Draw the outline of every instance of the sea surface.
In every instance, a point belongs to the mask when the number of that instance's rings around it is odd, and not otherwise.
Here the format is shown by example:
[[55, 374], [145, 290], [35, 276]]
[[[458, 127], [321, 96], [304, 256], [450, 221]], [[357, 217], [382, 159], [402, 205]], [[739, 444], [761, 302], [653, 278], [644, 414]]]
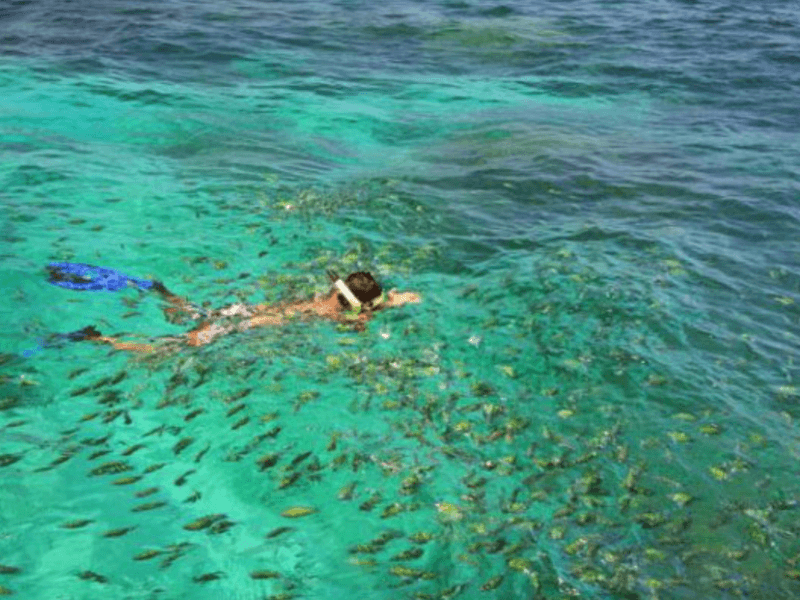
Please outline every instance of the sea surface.
[[[420, 1], [0, 0], [0, 528], [0, 593], [27, 599], [610, 599], [793, 599], [800, 597], [800, 103], [800, 12], [797, 1]], [[47, 283], [48, 262], [82, 262], [165, 283], [170, 290], [209, 310], [230, 304], [297, 300], [330, 289], [325, 270], [370, 271], [384, 287], [419, 292], [423, 303], [378, 313], [363, 333], [331, 322], [299, 322], [227, 336], [205, 347], [174, 347], [158, 338], [179, 335], [194, 325], [165, 320], [159, 295], [133, 286], [113, 292], [70, 290]], [[132, 353], [58, 336], [89, 326], [124, 340], [156, 344], [155, 353]]]

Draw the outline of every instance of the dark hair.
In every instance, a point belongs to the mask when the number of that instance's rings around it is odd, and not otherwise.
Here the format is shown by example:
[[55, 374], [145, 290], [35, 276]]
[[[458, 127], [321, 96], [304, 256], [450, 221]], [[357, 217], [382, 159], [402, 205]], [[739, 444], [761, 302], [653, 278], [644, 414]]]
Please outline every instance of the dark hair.
[[[382, 293], [382, 289], [369, 272], [356, 272], [350, 274], [345, 281], [347, 286], [361, 303], [365, 304], [378, 297]], [[350, 308], [350, 304], [340, 292], [337, 296], [340, 305], [345, 308]]]

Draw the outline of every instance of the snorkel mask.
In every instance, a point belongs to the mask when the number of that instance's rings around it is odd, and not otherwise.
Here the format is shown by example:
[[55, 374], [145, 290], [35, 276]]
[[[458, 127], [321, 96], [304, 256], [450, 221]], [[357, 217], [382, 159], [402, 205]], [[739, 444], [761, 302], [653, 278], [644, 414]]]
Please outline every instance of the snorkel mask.
[[[362, 310], [362, 304], [341, 278], [333, 270], [327, 270], [327, 274], [333, 284], [345, 298], [351, 306], [351, 310], [345, 312], [345, 316], [349, 319], [354, 319], [358, 317]], [[384, 294], [383, 292], [378, 296], [366, 304], [373, 310], [384, 301]]]

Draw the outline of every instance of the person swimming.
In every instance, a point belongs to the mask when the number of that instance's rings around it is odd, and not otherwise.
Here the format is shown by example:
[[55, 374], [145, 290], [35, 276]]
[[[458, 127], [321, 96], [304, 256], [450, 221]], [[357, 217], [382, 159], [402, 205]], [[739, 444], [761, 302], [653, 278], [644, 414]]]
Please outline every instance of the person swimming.
[[[421, 297], [415, 292], [399, 292], [393, 289], [385, 293], [369, 272], [352, 272], [344, 281], [331, 271], [327, 271], [332, 284], [328, 294], [318, 294], [311, 300], [297, 301], [272, 305], [260, 304], [250, 306], [238, 303], [213, 311], [204, 310], [168, 290], [161, 281], [153, 281], [150, 289], [158, 292], [167, 303], [164, 312], [166, 318], [172, 323], [181, 323], [186, 318], [200, 322], [197, 326], [181, 336], [160, 339], [173, 342], [177, 341], [190, 346], [200, 346], [208, 344], [221, 336], [264, 326], [279, 326], [291, 321], [301, 320], [322, 319], [351, 324], [358, 330], [364, 330], [366, 323], [373, 318], [374, 312], [411, 303], [421, 303]], [[76, 338], [111, 345], [116, 349], [143, 352], [154, 350], [155, 345], [123, 341], [104, 335], [92, 325], [74, 333], [81, 335]]]

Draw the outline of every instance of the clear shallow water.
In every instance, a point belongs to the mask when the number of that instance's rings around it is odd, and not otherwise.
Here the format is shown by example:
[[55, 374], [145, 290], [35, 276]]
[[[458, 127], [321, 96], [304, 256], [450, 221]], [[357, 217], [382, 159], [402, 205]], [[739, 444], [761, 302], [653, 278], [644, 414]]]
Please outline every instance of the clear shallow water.
[[[493, 4], [215, 3], [140, 3], [10, 2], [3, 4], [0, 114], [3, 318], [0, 407], [0, 586], [22, 597], [285, 598], [563, 598], [794, 598], [800, 593], [797, 519], [798, 175], [798, 19], [788, 4], [648, 3]], [[176, 354], [134, 357], [81, 343], [24, 354], [48, 335], [90, 325], [138, 339], [184, 331], [164, 321], [156, 299], [131, 289], [113, 294], [72, 292], [47, 285], [44, 264], [55, 259], [87, 262], [164, 280], [176, 292], [212, 305], [302, 297], [325, 288], [325, 267], [370, 269], [386, 286], [419, 290], [425, 303], [379, 316], [362, 335], [324, 323], [256, 331]], [[297, 505], [318, 511], [295, 519], [280, 514]]]

